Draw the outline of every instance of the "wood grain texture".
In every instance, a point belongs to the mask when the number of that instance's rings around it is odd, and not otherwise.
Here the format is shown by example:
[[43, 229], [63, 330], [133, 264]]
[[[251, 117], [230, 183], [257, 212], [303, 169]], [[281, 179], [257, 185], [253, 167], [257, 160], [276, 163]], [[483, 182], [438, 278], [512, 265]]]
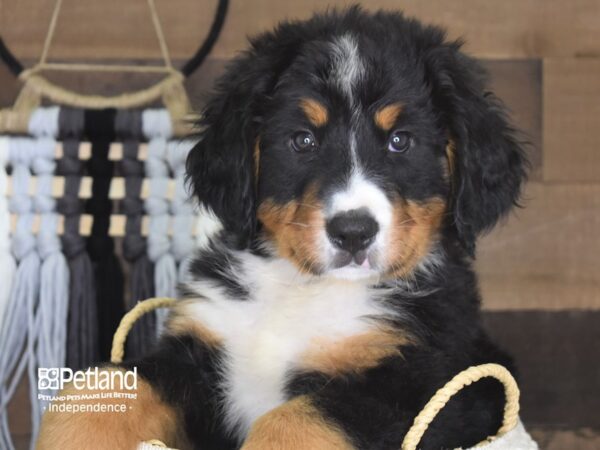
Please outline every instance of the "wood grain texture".
[[553, 184], [532, 182], [527, 186], [524, 196], [524, 208], [516, 211], [504, 226], [500, 225], [492, 233], [481, 240], [478, 250], [477, 267], [482, 283], [484, 306], [489, 309], [556, 309], [585, 308], [600, 309], [600, 240], [597, 235], [600, 228], [600, 184]]
[[[600, 56], [600, 2], [595, 0], [507, 0], [500, 2], [465, 0], [449, 2], [445, 0], [407, 0], [400, 3], [396, 0], [372, 0], [363, 4], [369, 9], [402, 9], [409, 15], [447, 27], [451, 38], [465, 37], [467, 41], [466, 49], [478, 57], [505, 58], [591, 56]], [[79, 59], [92, 55], [96, 58], [157, 58], [160, 54], [145, 2], [110, 0], [98, 2], [92, 0], [66, 1], [51, 55], [56, 58]], [[287, 18], [300, 19], [308, 17], [314, 12], [326, 8], [321, 0], [292, 1], [270, 0], [248, 1], [232, 1], [222, 36], [215, 48], [213, 56], [228, 58], [246, 46], [246, 37], [271, 28], [278, 22]], [[206, 35], [218, 0], [157, 0], [156, 4], [172, 54], [178, 58], [188, 58]], [[16, 54], [23, 58], [35, 58], [39, 56], [55, 0], [1, 0], [0, 29]], [[326, 5], [340, 7], [357, 3], [353, 0], [330, 0]]]
[[550, 428], [545, 427], [541, 428], [533, 428], [527, 429], [535, 441], [539, 444], [539, 448], [546, 450], [563, 450], [567, 449], [588, 450], [597, 450], [600, 446], [600, 433], [596, 430], [586, 428], [582, 429], [572, 429], [568, 430], [557, 428]]
[[536, 180], [541, 179], [543, 159], [542, 142], [542, 61], [538, 59], [508, 60], [495, 60], [485, 59], [480, 61], [488, 71], [490, 76], [490, 82], [489, 87], [506, 106], [509, 111], [511, 122], [521, 133], [519, 138], [528, 143], [526, 147], [527, 154], [532, 166], [531, 179]]
[[[92, 0], [65, 0], [62, 6], [49, 56], [50, 59], [78, 60], [91, 58], [96, 60], [109, 58], [122, 59], [160, 59], [161, 54], [146, 0], [125, 1], [115, 0], [96, 1]], [[20, 58], [37, 60], [40, 55], [56, 0], [0, 0], [0, 27], [3, 37], [16, 55]], [[208, 32], [217, 4], [217, 0], [156, 0], [157, 9], [166, 40], [172, 57], [188, 59], [201, 43]]]
[[[513, 356], [518, 369], [518, 380], [521, 391], [521, 417], [527, 427], [545, 426], [566, 429], [577, 429], [586, 428], [600, 431], [600, 415], [594, 412], [600, 410], [600, 364], [597, 356], [597, 346], [600, 339], [600, 311], [563, 311], [559, 312], [537, 311], [511, 311], [507, 312], [488, 312], [483, 315], [484, 323], [492, 338]], [[584, 447], [565, 446], [552, 448], [579, 449]], [[541, 449], [551, 448], [540, 444]]]
[[550, 181], [600, 181], [600, 59], [544, 59], [543, 75], [544, 79], [543, 97], [544, 105], [543, 141], [545, 159], [544, 166], [544, 179]]
[[21, 87], [21, 83], [10, 73], [8, 69], [5, 65], [0, 63], [0, 108], [8, 107], [13, 105], [15, 101], [19, 91]]

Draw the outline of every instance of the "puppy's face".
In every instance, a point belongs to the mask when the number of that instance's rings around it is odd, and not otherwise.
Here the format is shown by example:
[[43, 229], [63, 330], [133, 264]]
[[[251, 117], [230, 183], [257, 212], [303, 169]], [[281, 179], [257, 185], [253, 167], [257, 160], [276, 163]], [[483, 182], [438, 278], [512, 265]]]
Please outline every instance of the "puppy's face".
[[392, 13], [370, 14], [354, 8], [344, 12], [319, 15], [305, 22], [286, 23], [254, 40], [250, 50], [235, 60], [217, 86], [217, 91], [205, 109], [201, 139], [188, 158], [187, 172], [200, 201], [219, 221], [230, 240], [241, 249], [265, 240], [275, 253], [294, 262], [303, 272], [353, 278], [406, 276], [430, 262], [449, 245], [473, 255], [477, 235], [493, 226], [518, 199], [527, 161], [499, 102], [486, 92], [481, 69], [477, 63], [460, 52], [460, 44], [445, 41], [443, 32]]
[[348, 33], [328, 42], [308, 46], [282, 75], [265, 112], [253, 154], [257, 175], [257, 216], [265, 231], [265, 238], [273, 241], [279, 254], [291, 260], [306, 272], [346, 277], [399, 276], [410, 273], [415, 266], [427, 259], [439, 235], [449, 192], [449, 162], [446, 155], [447, 135], [439, 127], [427, 90], [423, 89], [423, 71], [413, 65], [407, 68], [400, 55], [360, 45], [357, 38]]

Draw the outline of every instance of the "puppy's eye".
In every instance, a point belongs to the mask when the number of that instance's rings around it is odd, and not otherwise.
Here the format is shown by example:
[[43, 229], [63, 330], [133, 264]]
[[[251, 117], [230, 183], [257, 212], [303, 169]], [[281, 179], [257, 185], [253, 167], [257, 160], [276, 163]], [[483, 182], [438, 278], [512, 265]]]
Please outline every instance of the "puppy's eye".
[[402, 153], [407, 151], [411, 147], [413, 143], [413, 139], [412, 135], [408, 132], [404, 131], [396, 130], [391, 135], [388, 141], [387, 149], [392, 152], [398, 153]]
[[291, 145], [293, 149], [297, 152], [306, 152], [315, 150], [317, 147], [317, 143], [315, 137], [309, 132], [305, 131], [301, 131], [294, 134], [291, 139]]

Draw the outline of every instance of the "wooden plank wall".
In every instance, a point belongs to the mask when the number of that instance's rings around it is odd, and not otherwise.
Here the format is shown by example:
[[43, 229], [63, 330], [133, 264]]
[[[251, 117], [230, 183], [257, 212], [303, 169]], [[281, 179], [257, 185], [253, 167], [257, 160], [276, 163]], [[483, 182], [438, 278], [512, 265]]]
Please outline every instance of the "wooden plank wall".
[[[599, 416], [568, 412], [574, 393], [587, 399], [586, 406], [598, 412], [600, 393], [588, 374], [598, 374], [598, 364], [588, 361], [600, 337], [588, 327], [599, 328], [599, 314], [586, 315], [585, 311], [600, 309], [600, 0], [513, 0], [495, 1], [473, 0], [369, 0], [368, 9], [402, 7], [407, 14], [447, 28], [449, 37], [466, 39], [465, 50], [481, 60], [490, 71], [492, 87], [511, 109], [513, 120], [527, 135], [533, 170], [525, 192], [524, 207], [511, 216], [503, 226], [484, 238], [479, 246], [477, 266], [481, 275], [485, 309], [489, 310], [488, 324], [493, 333], [513, 350], [524, 371], [524, 402], [532, 411], [559, 383], [562, 397], [553, 401], [555, 416], [525, 412], [534, 423], [600, 429]], [[144, 0], [77, 0], [65, 0], [50, 58], [66, 61], [157, 61], [160, 55]], [[192, 98], [197, 105], [227, 61], [246, 46], [246, 36], [268, 29], [285, 18], [304, 18], [325, 5], [321, 0], [233, 0], [223, 33], [208, 61], [186, 84]], [[0, 33], [19, 57], [30, 63], [38, 57], [55, 0], [0, 0]], [[207, 32], [217, 0], [156, 0], [171, 53], [178, 62], [190, 56]], [[97, 76], [62, 76], [61, 82], [84, 92], [113, 93], [146, 82], [125, 75]], [[0, 108], [13, 102], [19, 84], [0, 66]], [[551, 372], [567, 355], [571, 355], [563, 368], [572, 380], [547, 378], [537, 384], [540, 374]], [[563, 433], [557, 441], [545, 437], [545, 448], [575, 448]], [[543, 346], [548, 342], [556, 343], [555, 352], [536, 350], [535, 345]], [[594, 448], [599, 439], [578, 442], [577, 448]], [[531, 329], [529, 333], [513, 332], [508, 323]], [[355, 2], [331, 0], [327, 5], [342, 6]], [[534, 315], [523, 315], [524, 309]]]

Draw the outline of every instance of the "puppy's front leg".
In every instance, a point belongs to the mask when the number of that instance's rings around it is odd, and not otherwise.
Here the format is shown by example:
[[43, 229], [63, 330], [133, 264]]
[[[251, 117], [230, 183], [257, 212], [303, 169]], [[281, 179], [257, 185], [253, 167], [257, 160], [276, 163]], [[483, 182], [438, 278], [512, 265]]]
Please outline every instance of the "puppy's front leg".
[[326, 421], [314, 405], [310, 396], [305, 395], [294, 398], [264, 415], [255, 422], [241, 450], [298, 450], [302, 449], [337, 450], [352, 450], [354, 447], [347, 436], [333, 423]]

